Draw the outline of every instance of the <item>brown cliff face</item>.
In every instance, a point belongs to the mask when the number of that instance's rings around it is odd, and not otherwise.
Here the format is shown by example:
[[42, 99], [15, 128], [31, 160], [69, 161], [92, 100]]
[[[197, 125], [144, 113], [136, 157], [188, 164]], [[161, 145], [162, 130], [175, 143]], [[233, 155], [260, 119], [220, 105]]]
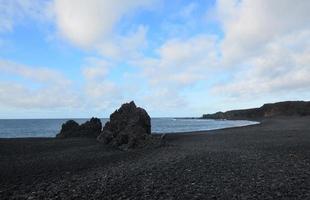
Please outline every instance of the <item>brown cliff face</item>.
[[212, 114], [205, 114], [201, 117], [207, 119], [253, 119], [264, 118], [280, 116], [305, 116], [310, 115], [310, 102], [304, 101], [287, 101], [283, 102], [273, 103], [268, 104], [264, 104], [262, 107], [258, 108], [239, 110], [235, 110], [224, 112], [219, 112]]

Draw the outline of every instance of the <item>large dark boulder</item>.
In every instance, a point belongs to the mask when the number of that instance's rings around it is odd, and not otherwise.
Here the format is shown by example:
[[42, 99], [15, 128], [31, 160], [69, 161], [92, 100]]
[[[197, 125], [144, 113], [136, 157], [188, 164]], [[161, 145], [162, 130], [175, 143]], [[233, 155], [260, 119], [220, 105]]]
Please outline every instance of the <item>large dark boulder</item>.
[[100, 133], [102, 129], [102, 125], [100, 119], [96, 118], [91, 118], [90, 120], [80, 125], [76, 122], [73, 120], [69, 120], [63, 124], [61, 129], [60, 133], [56, 135], [57, 138], [61, 138], [80, 137], [91, 137], [96, 138]]
[[76, 132], [77, 132], [79, 128], [79, 124], [73, 120], [68, 120], [68, 121], [62, 124], [62, 127], [60, 133], [57, 134], [56, 137], [61, 138], [74, 137], [75, 134], [76, 136]]
[[92, 137], [96, 138], [101, 132], [102, 128], [102, 124], [100, 119], [92, 117], [89, 121], [88, 121], [83, 124], [82, 123], [79, 127], [79, 131], [80, 136], [91, 137]]
[[98, 137], [98, 141], [115, 146], [125, 146], [129, 148], [133, 148], [138, 146], [144, 142], [151, 134], [151, 122], [150, 117], [146, 111], [143, 108], [137, 107], [133, 101], [123, 104], [120, 108], [110, 115], [110, 121], [106, 123], [101, 133]]

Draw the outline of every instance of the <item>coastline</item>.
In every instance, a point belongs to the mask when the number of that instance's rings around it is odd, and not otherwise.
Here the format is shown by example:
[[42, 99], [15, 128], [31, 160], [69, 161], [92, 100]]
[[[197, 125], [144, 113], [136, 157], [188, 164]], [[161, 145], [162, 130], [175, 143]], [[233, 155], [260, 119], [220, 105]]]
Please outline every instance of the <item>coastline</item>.
[[310, 117], [285, 117], [261, 120], [260, 124], [216, 130], [178, 133], [167, 134], [165, 145], [161, 147], [123, 151], [118, 150], [99, 144], [93, 139], [78, 138], [62, 140], [51, 138], [28, 138], [0, 139], [0, 199], [76, 198], [81, 199], [116, 199], [120, 198], [143, 199], [202, 199], [210, 199], [214, 198], [225, 199], [240, 199], [255, 198], [262, 199], [291, 198], [306, 199], [310, 197], [310, 129], [309, 125]]
[[[29, 121], [28, 119], [12, 120], [4, 120], [5, 122], [0, 119], [0, 139], [3, 138], [51, 138], [55, 137], [58, 132], [59, 134], [62, 124], [71, 119], [63, 120], [65, 119], [32, 119]], [[229, 127], [235, 127], [247, 125], [253, 123], [252, 121], [244, 120], [216, 120], [194, 119], [185, 119], [163, 118], [151, 118], [152, 128], [151, 130], [153, 134], [173, 133], [177, 133], [199, 131], [206, 131], [219, 129]], [[110, 120], [103, 118], [100, 123], [104, 124]], [[79, 124], [85, 123], [88, 119], [80, 119]]]

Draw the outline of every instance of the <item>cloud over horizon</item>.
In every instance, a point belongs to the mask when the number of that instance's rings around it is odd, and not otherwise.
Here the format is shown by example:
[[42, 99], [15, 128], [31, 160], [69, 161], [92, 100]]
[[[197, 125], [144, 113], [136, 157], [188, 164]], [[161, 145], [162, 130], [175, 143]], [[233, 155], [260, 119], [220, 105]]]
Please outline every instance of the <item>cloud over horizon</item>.
[[219, 13], [220, 19], [225, 31], [225, 36], [221, 44], [222, 60], [225, 66], [240, 68], [233, 76], [232, 80], [224, 84], [214, 88], [215, 93], [219, 92], [238, 97], [249, 96], [253, 97], [266, 94], [277, 95], [283, 91], [290, 92], [298, 90], [297, 94], [301, 92], [306, 92], [309, 87], [310, 70], [309, 55], [309, 42], [310, 24], [307, 18], [310, 3], [306, 1], [300, 1], [296, 2], [288, 1], [243, 1], [233, 4], [229, 1], [222, 0], [218, 2], [217, 8]]
[[[0, 60], [0, 71], [2, 72], [1, 76], [9, 76], [11, 75], [17, 78], [19, 78], [15, 80], [0, 81], [0, 106], [10, 106], [20, 108], [43, 108], [41, 109], [49, 108], [51, 109], [55, 107], [79, 107], [78, 98], [73, 90], [71, 92], [69, 88], [72, 85], [71, 81], [64, 77], [60, 72], [46, 68], [38, 67], [31, 67], [12, 62], [13, 61]], [[28, 86], [25, 82], [29, 84]]]
[[19, 114], [13, 109], [20, 108], [31, 110], [42, 109], [42, 112], [57, 110], [59, 115], [65, 114], [64, 108], [72, 108], [83, 117], [91, 112], [100, 113], [105, 116], [124, 101], [135, 100], [138, 104], [147, 108], [155, 116], [196, 116], [206, 112], [254, 106], [270, 101], [293, 100], [310, 100], [310, 24], [308, 17], [310, 2], [306, 0], [291, 1], [287, 0], [219, 0], [207, 2], [196, 0], [190, 3], [186, 1], [168, 2], [157, 0], [117, 1], [97, 0], [46, 0], [42, 1], [14, 0], [8, 2], [0, 0], [0, 45], [4, 50], [0, 55], [0, 107], [10, 112], [11, 117]]

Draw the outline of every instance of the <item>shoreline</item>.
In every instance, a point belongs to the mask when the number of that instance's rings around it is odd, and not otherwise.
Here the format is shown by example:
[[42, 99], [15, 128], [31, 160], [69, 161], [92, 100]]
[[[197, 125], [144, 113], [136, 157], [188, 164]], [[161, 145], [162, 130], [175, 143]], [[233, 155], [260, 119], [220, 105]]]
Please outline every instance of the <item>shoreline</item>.
[[95, 139], [77, 138], [62, 140], [51, 138], [26, 138], [0, 139], [0, 199], [65, 199], [119, 199], [123, 198], [138, 199], [246, 199], [250, 198], [263, 199], [305, 199], [310, 198], [310, 130], [309, 124], [310, 117], [289, 117], [262, 120], [260, 124], [216, 130], [175, 133], [167, 134], [165, 145], [160, 147], [122, 151], [97, 143]]
[[[254, 124], [249, 124], [245, 125], [235, 126], [221, 128], [207, 129], [203, 130], [199, 130], [180, 132], [160, 132], [162, 133], [157, 132], [153, 132], [150, 134], [156, 135], [169, 134], [182, 134], [189, 133], [204, 132], [218, 130], [234, 128], [237, 128], [250, 126], [257, 125], [261, 123], [260, 121], [256, 121], [245, 119], [241, 119], [243, 120], [227, 120], [230, 121], [247, 121], [252, 123]], [[45, 136], [33, 137], [0, 137], [0, 140], [5, 139], [36, 139], [34, 138], [43, 139], [52, 139], [56, 137], [56, 133], [55, 136], [55, 137], [48, 136], [44, 137]], [[201, 120], [205, 120], [220, 121], [226, 121], [222, 119], [199, 119]], [[194, 119], [198, 119], [200, 118], [196, 118]], [[184, 118], [179, 118], [182, 119]], [[188, 119], [190, 118], [185, 118]], [[9, 118], [8, 120], [10, 120]]]

